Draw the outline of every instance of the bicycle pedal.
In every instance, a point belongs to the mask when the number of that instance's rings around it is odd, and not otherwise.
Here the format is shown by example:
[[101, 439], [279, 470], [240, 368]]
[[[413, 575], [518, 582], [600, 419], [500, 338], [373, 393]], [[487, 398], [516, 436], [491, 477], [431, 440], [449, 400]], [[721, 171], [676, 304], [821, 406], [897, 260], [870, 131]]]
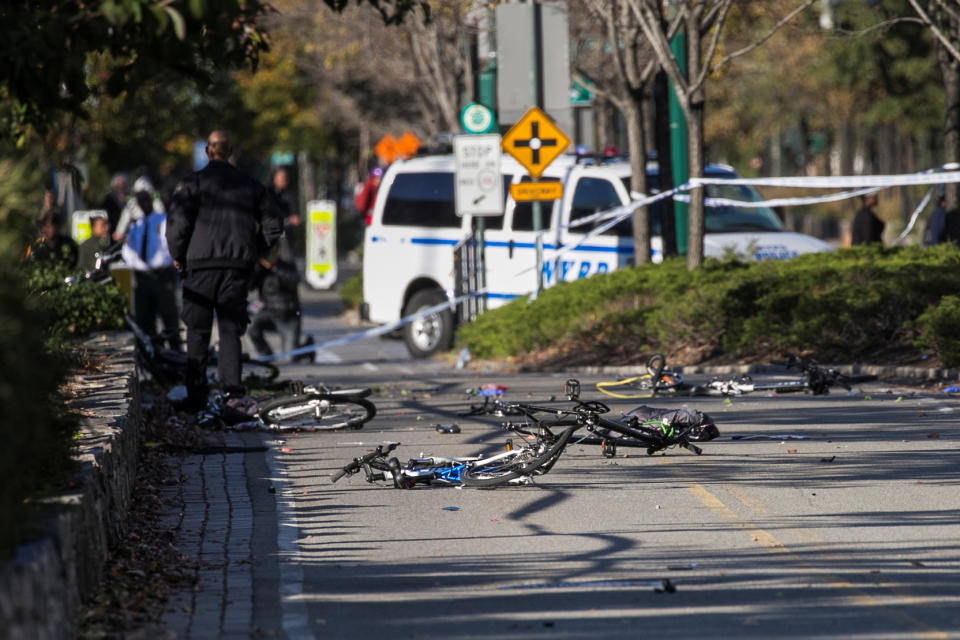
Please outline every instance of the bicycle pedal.
[[608, 458], [614, 458], [616, 455], [616, 444], [612, 441], [605, 439], [601, 441], [601, 450], [603, 457]]

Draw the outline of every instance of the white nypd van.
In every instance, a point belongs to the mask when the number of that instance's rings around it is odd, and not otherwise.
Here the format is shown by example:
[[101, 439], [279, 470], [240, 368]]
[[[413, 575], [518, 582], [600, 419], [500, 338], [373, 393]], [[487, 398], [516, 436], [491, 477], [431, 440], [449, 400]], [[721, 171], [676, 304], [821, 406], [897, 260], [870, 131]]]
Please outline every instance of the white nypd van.
[[[437, 155], [396, 162], [388, 168], [382, 180], [370, 224], [365, 231], [363, 261], [364, 319], [385, 324], [454, 298], [454, 246], [470, 233], [472, 219], [455, 215], [453, 155]], [[563, 156], [547, 167], [541, 179], [563, 181], [563, 199], [542, 203], [544, 237], [543, 280], [546, 287], [561, 280], [572, 280], [616, 269], [633, 263], [632, 227], [629, 218], [601, 233], [584, 240], [596, 224], [568, 227], [577, 220], [631, 202], [629, 192], [630, 163], [622, 161], [599, 165], [578, 164], [572, 156]], [[487, 308], [493, 308], [536, 289], [535, 240], [531, 202], [513, 202], [507, 184], [529, 180], [525, 170], [511, 158], [505, 156], [502, 162], [505, 198], [503, 215], [485, 218]], [[804, 253], [832, 250], [831, 245], [810, 236], [786, 231], [771, 208], [707, 207], [706, 212], [704, 250], [706, 257], [722, 257], [731, 251], [761, 259], [786, 259]], [[403, 325], [405, 343], [413, 357], [425, 357], [451, 346], [457, 314], [450, 308]], [[757, 202], [761, 196], [750, 186], [707, 185], [705, 197]], [[652, 258], [656, 263], [662, 260], [659, 216], [663, 206], [659, 203], [650, 207]], [[738, 177], [731, 167], [708, 164], [706, 177]], [[657, 179], [654, 162], [647, 170], [653, 183]]]

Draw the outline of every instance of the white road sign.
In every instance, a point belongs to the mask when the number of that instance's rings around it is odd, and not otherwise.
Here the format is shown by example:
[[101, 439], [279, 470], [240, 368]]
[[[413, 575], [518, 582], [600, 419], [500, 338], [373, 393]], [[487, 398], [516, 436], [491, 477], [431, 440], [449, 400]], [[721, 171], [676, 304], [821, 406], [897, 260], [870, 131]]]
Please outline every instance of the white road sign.
[[501, 138], [497, 133], [483, 135], [462, 135], [454, 137], [455, 175], [455, 198], [457, 215], [491, 216], [502, 214], [504, 201], [501, 167]]
[[329, 289], [336, 283], [338, 274], [337, 265], [336, 242], [336, 203], [329, 200], [316, 200], [307, 203], [306, 256], [306, 280], [310, 286], [319, 289]]

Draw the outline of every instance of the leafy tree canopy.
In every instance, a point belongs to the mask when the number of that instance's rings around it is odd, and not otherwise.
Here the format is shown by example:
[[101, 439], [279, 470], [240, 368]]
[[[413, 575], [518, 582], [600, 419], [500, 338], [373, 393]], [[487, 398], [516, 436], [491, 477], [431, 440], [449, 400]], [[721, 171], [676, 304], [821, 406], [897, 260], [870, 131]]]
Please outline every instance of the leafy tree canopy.
[[[98, 79], [109, 96], [116, 96], [159, 72], [170, 71], [189, 77], [207, 81], [217, 69], [248, 66], [254, 69], [269, 43], [261, 20], [274, 10], [269, 4], [260, 0], [39, 0], [0, 4], [0, 56], [6, 63], [0, 67], [0, 122], [8, 132], [20, 138], [31, 126], [42, 131], [61, 113], [84, 115], [92, 98], [89, 54], [107, 54], [116, 62]], [[412, 8], [426, 4], [412, 0], [357, 0], [358, 5], [365, 1], [377, 9], [386, 22], [399, 22]], [[322, 0], [338, 12], [347, 6], [349, 0]]]

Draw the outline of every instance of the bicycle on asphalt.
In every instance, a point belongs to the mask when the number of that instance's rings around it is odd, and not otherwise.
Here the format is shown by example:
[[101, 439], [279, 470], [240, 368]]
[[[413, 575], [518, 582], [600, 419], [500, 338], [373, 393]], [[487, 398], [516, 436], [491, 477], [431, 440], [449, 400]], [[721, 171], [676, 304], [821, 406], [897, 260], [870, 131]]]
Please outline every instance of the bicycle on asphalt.
[[798, 370], [799, 375], [793, 380], [770, 382], [757, 382], [748, 374], [715, 377], [703, 385], [690, 385], [684, 382], [681, 373], [666, 370], [664, 356], [655, 353], [647, 362], [648, 374], [607, 382], [598, 382], [595, 387], [606, 395], [623, 399], [651, 397], [660, 394], [670, 394], [680, 396], [734, 396], [757, 392], [788, 393], [803, 392], [818, 395], [829, 394], [831, 387], [840, 386], [848, 391], [852, 390], [852, 385], [876, 380], [878, 376], [867, 374], [845, 374], [834, 368], [821, 365], [814, 360], [791, 355], [783, 360], [774, 360], [772, 364]]
[[682, 373], [666, 369], [666, 360], [662, 354], [654, 353], [646, 362], [646, 373], [610, 381], [599, 382], [595, 385], [598, 391], [612, 397], [620, 399], [633, 399], [644, 398], [669, 393], [680, 395], [690, 390], [691, 386], [684, 382]]
[[376, 416], [376, 406], [366, 398], [373, 392], [370, 388], [363, 387], [344, 389], [333, 389], [321, 384], [305, 385], [301, 382], [295, 382], [290, 385], [289, 394], [272, 398], [259, 404], [257, 416], [271, 431], [310, 431], [352, 429], [359, 429]]
[[[180, 333], [179, 328], [165, 330], [154, 336], [148, 335], [135, 321], [131, 316], [125, 314], [125, 322], [135, 337], [139, 365], [150, 374], [152, 378], [162, 385], [172, 385], [180, 383], [185, 379], [187, 356], [184, 351], [162, 346], [165, 342], [169, 343], [172, 336]], [[270, 363], [253, 360], [245, 352], [241, 358], [241, 378], [247, 386], [264, 386], [273, 383], [279, 376], [279, 368]], [[218, 357], [216, 347], [211, 345], [208, 352], [207, 362], [208, 376], [213, 376], [218, 363]]]
[[503, 451], [491, 455], [453, 458], [420, 455], [401, 464], [398, 458], [388, 456], [400, 443], [378, 446], [375, 450], [357, 458], [332, 476], [333, 483], [344, 476], [364, 471], [367, 482], [390, 481], [397, 488], [409, 488], [422, 484], [436, 484], [479, 487], [494, 487], [506, 484], [531, 484], [534, 477], [550, 472], [578, 430], [584, 429], [594, 435], [578, 438], [573, 442], [587, 444], [597, 442], [606, 456], [614, 456], [617, 445], [644, 447], [649, 455], [677, 445], [699, 455], [703, 451], [690, 441], [695, 438], [711, 439], [716, 436], [716, 426], [703, 414], [687, 410], [669, 411], [645, 418], [639, 413], [614, 420], [602, 416], [611, 410], [603, 402], [579, 400], [580, 382], [571, 378], [565, 385], [565, 392], [573, 407], [544, 406], [488, 398], [482, 406], [482, 413], [511, 418], [500, 426], [505, 430], [524, 437], [517, 440], [509, 437]]
[[812, 359], [790, 355], [785, 359], [772, 361], [772, 364], [798, 370], [798, 375], [794, 380], [757, 383], [747, 374], [729, 377], [715, 377], [699, 390], [698, 395], [733, 396], [755, 392], [790, 393], [804, 392], [814, 395], [828, 395], [832, 387], [839, 386], [850, 392], [853, 385], [877, 380], [877, 376], [870, 374], [845, 374], [834, 368], [821, 365]]

